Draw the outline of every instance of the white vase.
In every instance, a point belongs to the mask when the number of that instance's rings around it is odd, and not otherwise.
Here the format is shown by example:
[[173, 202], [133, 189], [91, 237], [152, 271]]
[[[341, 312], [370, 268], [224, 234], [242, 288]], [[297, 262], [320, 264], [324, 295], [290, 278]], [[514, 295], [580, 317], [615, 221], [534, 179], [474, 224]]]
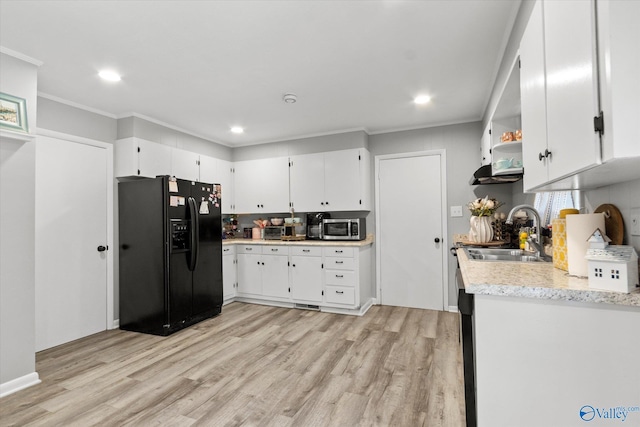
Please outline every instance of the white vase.
[[479, 243], [483, 243], [490, 242], [493, 237], [493, 230], [491, 222], [491, 217], [487, 216], [471, 216], [470, 223], [469, 240], [473, 242]]

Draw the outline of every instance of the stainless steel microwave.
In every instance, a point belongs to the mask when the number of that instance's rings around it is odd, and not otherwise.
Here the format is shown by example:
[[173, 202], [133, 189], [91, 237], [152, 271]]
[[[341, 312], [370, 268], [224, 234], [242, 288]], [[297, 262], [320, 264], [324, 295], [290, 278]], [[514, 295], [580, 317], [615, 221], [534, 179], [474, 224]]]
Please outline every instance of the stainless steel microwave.
[[350, 219], [326, 218], [322, 220], [322, 227], [323, 231], [322, 236], [323, 240], [364, 240], [366, 236], [366, 220], [363, 218]]

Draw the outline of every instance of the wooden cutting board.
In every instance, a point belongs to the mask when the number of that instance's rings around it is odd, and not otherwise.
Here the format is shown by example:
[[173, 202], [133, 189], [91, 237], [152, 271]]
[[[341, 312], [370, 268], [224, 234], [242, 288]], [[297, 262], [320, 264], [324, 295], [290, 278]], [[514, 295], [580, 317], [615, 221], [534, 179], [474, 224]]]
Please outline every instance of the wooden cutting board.
[[624, 222], [621, 213], [617, 207], [611, 204], [602, 204], [595, 209], [593, 213], [604, 213], [605, 219], [605, 233], [611, 240], [610, 244], [615, 245], [622, 245], [624, 237]]

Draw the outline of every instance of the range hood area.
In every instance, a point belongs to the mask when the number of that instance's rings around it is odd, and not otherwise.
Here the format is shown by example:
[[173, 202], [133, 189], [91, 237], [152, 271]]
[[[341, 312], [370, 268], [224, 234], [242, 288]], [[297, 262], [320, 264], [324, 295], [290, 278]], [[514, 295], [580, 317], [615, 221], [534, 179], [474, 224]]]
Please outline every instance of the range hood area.
[[523, 174], [519, 173], [498, 175], [492, 175], [492, 169], [491, 165], [482, 165], [479, 169], [475, 171], [469, 183], [471, 185], [478, 185], [501, 184], [511, 183], [516, 182], [522, 179]]

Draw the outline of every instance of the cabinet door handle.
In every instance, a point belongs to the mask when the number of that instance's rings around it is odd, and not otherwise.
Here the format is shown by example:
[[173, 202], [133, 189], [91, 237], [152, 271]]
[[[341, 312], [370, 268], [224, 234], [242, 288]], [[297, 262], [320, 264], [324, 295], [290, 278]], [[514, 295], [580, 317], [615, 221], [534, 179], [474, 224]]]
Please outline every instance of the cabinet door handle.
[[246, 247], [245, 250], [248, 251], [252, 251], [252, 248]]
[[276, 252], [279, 250], [276, 248], [272, 248], [271, 250], [272, 252]]
[[342, 278], [345, 276], [341, 275], [337, 275], [336, 273], [335, 277], [338, 278]]
[[257, 262], [257, 265], [260, 265], [260, 262]]
[[335, 253], [343, 253], [343, 250], [335, 250]]
[[342, 294], [345, 292], [343, 291], [334, 291], [338, 294]]
[[306, 253], [310, 252], [310, 250], [308, 249], [303, 249], [302, 251]]
[[342, 264], [345, 262], [343, 261], [335, 261], [336, 264]]

